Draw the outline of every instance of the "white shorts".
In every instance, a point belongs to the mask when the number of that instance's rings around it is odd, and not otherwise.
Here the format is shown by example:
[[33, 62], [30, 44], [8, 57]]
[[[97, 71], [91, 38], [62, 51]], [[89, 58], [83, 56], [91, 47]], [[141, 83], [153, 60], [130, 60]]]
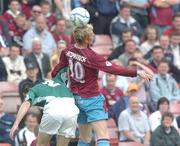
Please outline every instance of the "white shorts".
[[58, 98], [51, 101], [44, 107], [44, 109], [43, 114], [40, 125], [39, 130], [39, 132], [45, 133], [51, 135], [59, 135], [64, 136], [67, 138], [73, 138], [75, 137], [75, 133], [77, 126], [77, 117], [79, 113], [79, 110], [75, 104], [74, 99], [75, 98]]

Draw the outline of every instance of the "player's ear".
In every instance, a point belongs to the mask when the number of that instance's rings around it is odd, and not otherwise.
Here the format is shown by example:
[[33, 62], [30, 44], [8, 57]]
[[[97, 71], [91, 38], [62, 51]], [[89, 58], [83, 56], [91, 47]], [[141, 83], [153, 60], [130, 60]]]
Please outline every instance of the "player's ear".
[[87, 35], [84, 39], [85, 43], [87, 44], [91, 43], [91, 39], [89, 35]]

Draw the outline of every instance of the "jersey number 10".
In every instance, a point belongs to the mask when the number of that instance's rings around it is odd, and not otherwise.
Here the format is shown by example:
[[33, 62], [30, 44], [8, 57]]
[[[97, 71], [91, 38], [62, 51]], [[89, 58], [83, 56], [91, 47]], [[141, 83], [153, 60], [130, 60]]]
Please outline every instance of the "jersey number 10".
[[85, 74], [85, 73], [83, 65], [79, 62], [77, 61], [75, 61], [74, 63], [72, 59], [69, 59], [69, 63], [70, 71], [71, 74], [70, 75], [73, 79], [79, 82], [84, 83], [84, 79], [83, 81]]

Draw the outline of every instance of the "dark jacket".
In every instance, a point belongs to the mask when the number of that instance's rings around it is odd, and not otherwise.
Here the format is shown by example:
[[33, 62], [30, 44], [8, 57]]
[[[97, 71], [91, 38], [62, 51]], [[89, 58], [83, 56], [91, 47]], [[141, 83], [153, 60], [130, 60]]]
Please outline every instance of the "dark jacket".
[[30, 62], [34, 62], [38, 68], [39, 70], [38, 74], [38, 78], [39, 80], [43, 80], [43, 74], [45, 78], [47, 77], [48, 73], [48, 71], [49, 73], [51, 69], [50, 64], [50, 60], [48, 56], [48, 54], [47, 56], [44, 52], [43, 54], [42, 61], [41, 59], [42, 65], [42, 70], [41, 70], [37, 60], [34, 54], [35, 53], [31, 53], [29, 54], [26, 56], [25, 56], [24, 60], [25, 64], [26, 64]]
[[160, 127], [159, 125], [153, 133], [152, 132], [151, 143], [150, 141], [151, 145], [149, 146], [180, 146], [180, 136], [176, 129], [172, 126], [171, 128], [171, 132], [169, 134], [165, 132], [165, 130], [163, 126], [161, 124]]
[[0, 143], [10, 143], [8, 144], [14, 145], [14, 141], [11, 140], [9, 136], [9, 132], [15, 120], [15, 117], [13, 115], [5, 113], [0, 119]]
[[36, 80], [36, 82], [34, 82], [28, 78], [24, 80], [22, 80], [19, 84], [19, 93], [22, 103], [24, 101], [26, 93], [28, 92], [30, 88], [37, 84], [41, 82], [41, 80]]
[[0, 58], [0, 81], [7, 81], [7, 73], [5, 65], [1, 57]]
[[[5, 42], [6, 46], [8, 46], [8, 47], [12, 45], [12, 39], [9, 33], [8, 23], [4, 21], [2, 17], [0, 17], [0, 34], [3, 38]], [[1, 44], [0, 46], [1, 48]]]
[[121, 97], [114, 105], [110, 106], [110, 108], [108, 110], [109, 120], [110, 118], [114, 119], [115, 122], [118, 128], [118, 120], [120, 113], [128, 107], [128, 97], [126, 96], [123, 97]]
[[110, 61], [114, 59], [117, 59], [123, 52], [124, 54], [125, 48], [124, 50], [124, 45], [119, 45], [119, 46], [115, 48], [111, 54], [109, 55], [108, 60]]

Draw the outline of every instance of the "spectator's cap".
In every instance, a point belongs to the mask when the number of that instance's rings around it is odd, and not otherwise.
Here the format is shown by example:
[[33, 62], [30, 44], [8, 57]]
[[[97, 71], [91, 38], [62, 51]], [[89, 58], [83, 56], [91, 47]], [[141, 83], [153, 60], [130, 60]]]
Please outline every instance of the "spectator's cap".
[[138, 89], [138, 85], [135, 83], [130, 83], [128, 86], [128, 92], [135, 91], [139, 90]]
[[36, 64], [32, 62], [28, 62], [26, 65], [26, 69], [28, 70], [29, 69], [33, 69], [37, 68], [37, 65]]

